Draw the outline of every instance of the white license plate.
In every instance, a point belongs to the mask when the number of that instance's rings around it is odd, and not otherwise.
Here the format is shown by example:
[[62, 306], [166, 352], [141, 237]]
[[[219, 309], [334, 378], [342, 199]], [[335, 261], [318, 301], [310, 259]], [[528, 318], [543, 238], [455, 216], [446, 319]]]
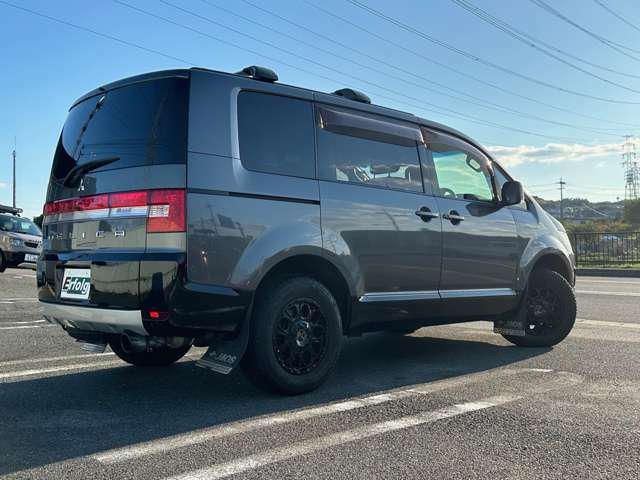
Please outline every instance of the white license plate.
[[90, 286], [90, 269], [65, 269], [63, 279], [60, 296], [62, 298], [68, 299], [85, 300], [89, 298]]
[[25, 254], [24, 262], [36, 263], [38, 258], [38, 255], [32, 254]]

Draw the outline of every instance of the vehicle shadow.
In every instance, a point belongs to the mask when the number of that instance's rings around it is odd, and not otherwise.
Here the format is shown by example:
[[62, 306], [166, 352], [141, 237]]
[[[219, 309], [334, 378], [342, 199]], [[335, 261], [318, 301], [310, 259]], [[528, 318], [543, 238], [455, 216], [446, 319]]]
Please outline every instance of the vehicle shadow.
[[487, 370], [515, 363], [544, 353], [549, 349], [524, 349], [475, 341], [383, 334], [370, 334], [358, 339], [347, 340], [334, 375], [319, 390], [302, 396], [286, 397], [265, 393], [249, 383], [241, 372], [237, 371], [228, 376], [216, 375], [197, 367], [191, 362], [182, 362], [167, 368], [149, 369], [126, 366], [9, 383], [0, 385], [0, 475], [120, 447], [265, 414], [305, 407], [355, 396]]

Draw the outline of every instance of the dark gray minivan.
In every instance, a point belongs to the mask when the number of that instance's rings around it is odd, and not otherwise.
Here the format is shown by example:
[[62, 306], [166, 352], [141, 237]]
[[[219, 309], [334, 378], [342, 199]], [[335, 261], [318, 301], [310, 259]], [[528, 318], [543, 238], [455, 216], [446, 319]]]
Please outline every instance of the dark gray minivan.
[[450, 128], [409, 114], [373, 105], [364, 94], [347, 88], [330, 94], [279, 84], [273, 70], [251, 66], [236, 75], [197, 68], [149, 73], [108, 84], [81, 97], [71, 107], [55, 153], [44, 211], [44, 247], [37, 266], [39, 297], [46, 320], [58, 324], [91, 351], [104, 351], [107, 344], [123, 361], [144, 366], [168, 365], [180, 359], [192, 346], [209, 347], [198, 364], [224, 374], [241, 364], [257, 383], [285, 393], [301, 393], [318, 387], [327, 377], [338, 359], [343, 337], [369, 331], [411, 332], [423, 326], [479, 320], [493, 321], [495, 331], [517, 346], [552, 346], [568, 335], [575, 321], [574, 256], [563, 226], [549, 215], [473, 140]]

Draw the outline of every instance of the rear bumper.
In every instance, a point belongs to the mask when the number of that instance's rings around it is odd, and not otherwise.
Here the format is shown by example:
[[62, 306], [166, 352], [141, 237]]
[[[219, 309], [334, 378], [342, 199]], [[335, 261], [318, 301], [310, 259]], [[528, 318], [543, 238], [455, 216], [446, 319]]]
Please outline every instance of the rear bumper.
[[40, 302], [44, 318], [51, 323], [57, 324], [70, 331], [70, 329], [91, 332], [111, 334], [120, 334], [124, 332], [132, 332], [141, 335], [149, 335], [143, 324], [141, 310], [125, 310], [105, 309]]

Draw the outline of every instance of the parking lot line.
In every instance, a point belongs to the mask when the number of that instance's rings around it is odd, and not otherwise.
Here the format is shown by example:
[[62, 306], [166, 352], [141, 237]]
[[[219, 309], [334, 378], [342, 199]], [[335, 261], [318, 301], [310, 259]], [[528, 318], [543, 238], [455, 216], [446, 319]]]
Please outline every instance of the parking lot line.
[[431, 393], [468, 384], [528, 371], [528, 369], [510, 369], [506, 368], [494, 371], [474, 373], [436, 381], [406, 389], [360, 398], [352, 399], [319, 407], [314, 407], [275, 414], [213, 427], [152, 441], [137, 444], [93, 454], [92, 458], [104, 464], [118, 463], [175, 449], [206, 442], [210, 440], [248, 432], [271, 426], [306, 420], [335, 413], [344, 412], [393, 401], [412, 396]]
[[608, 326], [613, 327], [618, 327], [636, 329], [640, 329], [640, 323], [619, 322], [605, 321], [585, 319], [577, 319], [576, 322], [580, 325]]
[[0, 380], [18, 378], [50, 373], [54, 373], [75, 370], [79, 370], [98, 367], [108, 367], [122, 363], [118, 361], [110, 361], [108, 362], [99, 362], [84, 364], [76, 364], [54, 367], [50, 367], [39, 369], [23, 370], [14, 372], [0, 373]]
[[88, 354], [84, 354], [63, 356], [43, 358], [33, 358], [0, 362], [0, 368], [8, 366], [35, 363], [45, 363], [63, 361], [67, 360], [86, 359], [90, 359], [98, 357], [108, 356], [112, 356], [115, 354], [112, 352], [104, 352], [106, 353]]
[[500, 395], [473, 402], [461, 403], [435, 410], [368, 425], [349, 430], [343, 431], [317, 438], [312, 438], [296, 444], [259, 453], [221, 464], [171, 477], [169, 480], [212, 480], [226, 477], [262, 467], [270, 464], [305, 455], [321, 450], [395, 431], [422, 425], [472, 412], [499, 406], [523, 398], [515, 395]]
[[576, 290], [576, 294], [597, 295], [623, 296], [628, 297], [640, 297], [640, 292], [614, 292], [610, 291], [592, 290]]
[[18, 321], [0, 322], [0, 325], [7, 325], [11, 326], [18, 325], [28, 325], [33, 324], [46, 323], [46, 320], [42, 319], [38, 320], [26, 321]]
[[57, 325], [45, 324], [39, 324], [35, 325], [18, 325], [14, 326], [0, 327], [0, 330], [15, 330], [24, 329], [41, 328], [45, 328], [54, 327]]

